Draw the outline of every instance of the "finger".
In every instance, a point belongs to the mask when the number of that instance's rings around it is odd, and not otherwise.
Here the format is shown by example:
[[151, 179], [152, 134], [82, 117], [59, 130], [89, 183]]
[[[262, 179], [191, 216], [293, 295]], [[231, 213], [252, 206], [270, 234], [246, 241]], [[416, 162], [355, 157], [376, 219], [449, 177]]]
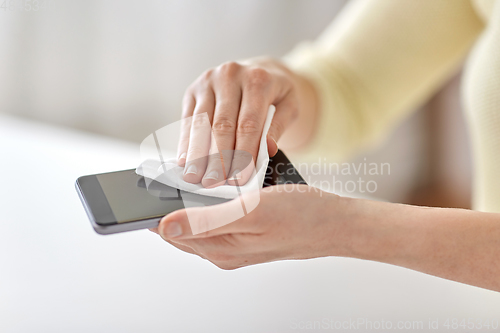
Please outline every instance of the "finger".
[[269, 156], [272, 157], [277, 154], [278, 148], [277, 143], [287, 127], [297, 118], [298, 114], [297, 102], [295, 98], [289, 97], [288, 96], [280, 102], [275, 105], [276, 109], [274, 116], [267, 135], [267, 140]]
[[244, 253], [247, 247], [236, 239], [232, 234], [225, 234], [211, 237], [191, 239], [179, 239], [176, 243], [192, 249], [198, 255], [201, 257], [209, 260], [215, 262], [227, 261], [236, 257], [236, 252], [240, 253]]
[[184, 166], [186, 161], [187, 154], [189, 143], [190, 130], [191, 126], [192, 114], [193, 114], [196, 102], [194, 96], [190, 93], [186, 92], [183, 102], [183, 107], [181, 123], [180, 136], [177, 152], [177, 162], [179, 166]]
[[277, 142], [268, 135], [267, 136], [267, 144], [269, 157], [274, 157], [277, 153], [279, 148]]
[[258, 68], [250, 71], [246, 80], [243, 86], [242, 101], [238, 121], [236, 134], [235, 153], [231, 165], [231, 169], [229, 173], [228, 184], [235, 185], [244, 185], [252, 175], [254, 166], [248, 163], [249, 158], [244, 158], [246, 151], [255, 163], [259, 149], [259, 145], [267, 113], [270, 104], [271, 80], [270, 74], [262, 69]]
[[[208, 159], [208, 165], [202, 183], [204, 187], [214, 187], [224, 184], [228, 174], [233, 156], [232, 152], [235, 146], [236, 127], [240, 103], [241, 103], [241, 88], [232, 82], [226, 80], [214, 85], [216, 100], [215, 112], [213, 118], [212, 130], [214, 142], [212, 141], [211, 153]], [[227, 72], [226, 76], [235, 75]]]
[[191, 123], [188, 148], [183, 178], [186, 182], [193, 183], [200, 183], [205, 171], [207, 164], [207, 159], [209, 154], [211, 138], [211, 127], [210, 123], [213, 116], [215, 104], [215, 98], [212, 90], [208, 91], [205, 91], [201, 97], [197, 97], [194, 112]]
[[246, 216], [242, 206], [242, 202], [250, 202], [255, 201], [255, 196], [259, 195], [259, 191], [242, 194], [242, 196], [225, 203], [206, 207], [197, 207], [180, 210], [170, 213], [161, 220], [158, 229], [161, 236], [165, 239], [173, 239], [177, 241], [182, 239], [203, 238], [232, 233], [249, 233], [256, 232], [254, 220], [258, 222], [258, 215], [253, 210], [252, 215]]
[[207, 167], [204, 175], [202, 181], [202, 185], [206, 188], [211, 188], [219, 186], [225, 184], [230, 167], [234, 152], [232, 149], [219, 151], [215, 142], [215, 138], [212, 138], [212, 142], [210, 150], [210, 154], [208, 157]]
[[[182, 244], [178, 242], [174, 242], [174, 241], [167, 239], [163, 239], [167, 242], [177, 248], [185, 252], [197, 255], [203, 258], [206, 258], [199, 253], [198, 253], [191, 247], [187, 244]], [[157, 234], [161, 236], [158, 230], [158, 227], [154, 228], [150, 228], [149, 230], [152, 232]]]
[[197, 255], [203, 258], [200, 254], [196, 252], [193, 248], [187, 245], [174, 242], [170, 240], [164, 240], [167, 242], [177, 248], [185, 252], [192, 254]]

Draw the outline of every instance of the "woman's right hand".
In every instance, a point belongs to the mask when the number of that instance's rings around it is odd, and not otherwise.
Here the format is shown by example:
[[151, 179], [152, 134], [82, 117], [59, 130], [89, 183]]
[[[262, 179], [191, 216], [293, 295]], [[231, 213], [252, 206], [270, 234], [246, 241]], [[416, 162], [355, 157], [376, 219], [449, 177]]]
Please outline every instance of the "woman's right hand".
[[[178, 149], [178, 164], [184, 167], [184, 180], [191, 183], [202, 183], [204, 187], [214, 187], [227, 182], [232, 185], [243, 185], [251, 175], [242, 171], [241, 154], [210, 155], [210, 151], [242, 152], [250, 156], [256, 161], [261, 137], [269, 106], [273, 105], [277, 108], [267, 136], [269, 156], [274, 156], [278, 149], [277, 142], [286, 130], [301, 117], [304, 105], [304, 96], [310, 97], [315, 94], [304, 94], [304, 80], [277, 60], [266, 58], [257, 58], [239, 62], [229, 62], [204, 72], [186, 91], [183, 102], [183, 122]], [[211, 133], [207, 129], [207, 116], [212, 128], [215, 143], [211, 141]], [[312, 89], [310, 82], [306, 88]], [[307, 118], [306, 123], [312, 120]], [[224, 160], [221, 164], [221, 155]]]

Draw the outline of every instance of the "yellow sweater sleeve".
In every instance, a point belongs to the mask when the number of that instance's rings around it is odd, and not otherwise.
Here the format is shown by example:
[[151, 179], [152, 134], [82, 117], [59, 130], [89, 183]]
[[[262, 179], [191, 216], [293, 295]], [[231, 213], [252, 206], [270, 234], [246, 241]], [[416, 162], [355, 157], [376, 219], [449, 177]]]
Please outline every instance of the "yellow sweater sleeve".
[[299, 45], [283, 59], [290, 68], [308, 77], [316, 87], [320, 100], [320, 113], [316, 131], [311, 143], [303, 150], [307, 156], [328, 156], [338, 159], [343, 159], [360, 149], [379, 143], [395, 124], [430, 96], [455, 71], [475, 39], [483, 28], [483, 23], [476, 14], [469, 0], [352, 0], [343, 10], [336, 19], [316, 41]]

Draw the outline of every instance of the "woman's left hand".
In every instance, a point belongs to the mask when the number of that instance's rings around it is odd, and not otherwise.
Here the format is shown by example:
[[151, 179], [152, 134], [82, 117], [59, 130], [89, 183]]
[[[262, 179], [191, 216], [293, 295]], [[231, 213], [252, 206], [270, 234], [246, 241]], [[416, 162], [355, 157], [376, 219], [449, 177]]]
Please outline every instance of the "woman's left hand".
[[151, 230], [160, 234], [164, 240], [184, 251], [199, 255], [223, 269], [233, 269], [254, 264], [287, 259], [303, 259], [335, 255], [345, 256], [350, 252], [346, 245], [350, 243], [349, 227], [353, 212], [348, 208], [350, 200], [306, 185], [296, 185], [288, 184], [265, 188], [257, 192], [243, 194], [245, 200], [260, 200], [256, 208], [241, 218], [223, 226], [194, 235], [191, 230], [197, 229], [196, 224], [201, 224], [205, 227], [218, 224], [218, 217], [224, 217], [241, 208], [240, 198], [219, 205], [184, 209], [172, 213], [164, 217], [157, 228]]
[[[351, 198], [341, 197], [304, 185], [290, 185], [269, 186], [257, 192], [245, 193], [242, 197], [220, 205], [176, 211], [164, 217], [156, 230], [168, 242], [184, 251], [199, 255], [223, 269], [232, 269], [260, 263], [290, 259], [303, 259], [327, 256], [342, 256], [377, 261], [400, 266], [452, 280], [494, 290], [500, 292], [500, 265], [498, 261], [500, 254], [500, 214], [457, 209], [422, 207]], [[260, 202], [253, 210], [240, 219], [217, 228], [212, 228], [228, 222], [227, 216], [241, 211], [241, 202], [254, 201], [260, 193]], [[191, 227], [209, 231], [192, 236]]]

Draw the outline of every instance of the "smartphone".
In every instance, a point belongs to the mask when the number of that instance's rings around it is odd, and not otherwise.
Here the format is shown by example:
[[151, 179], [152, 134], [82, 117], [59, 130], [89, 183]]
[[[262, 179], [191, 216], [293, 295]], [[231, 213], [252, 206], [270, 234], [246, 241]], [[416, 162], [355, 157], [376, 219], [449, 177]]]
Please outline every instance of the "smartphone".
[[[147, 186], [144, 178], [136, 173], [134, 169], [126, 170], [79, 177], [76, 181], [75, 186], [90, 221], [95, 231], [100, 234], [111, 234], [147, 228], [157, 227], [162, 217], [176, 210], [184, 208], [181, 190], [166, 185], [155, 181]], [[264, 187], [287, 183], [307, 184], [282, 151], [279, 150], [277, 154], [270, 159], [264, 181]], [[200, 195], [189, 193], [190, 200], [205, 206], [219, 204], [230, 200], [221, 198]], [[151, 194], [153, 189], [155, 195]]]

